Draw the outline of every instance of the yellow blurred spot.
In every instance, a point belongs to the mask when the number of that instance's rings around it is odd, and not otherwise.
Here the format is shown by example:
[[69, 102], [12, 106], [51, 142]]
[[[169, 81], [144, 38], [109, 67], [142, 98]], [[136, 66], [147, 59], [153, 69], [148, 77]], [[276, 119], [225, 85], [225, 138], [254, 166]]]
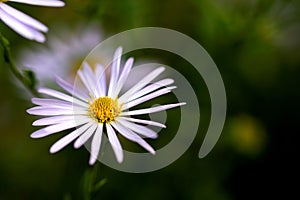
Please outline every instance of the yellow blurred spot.
[[254, 118], [250, 116], [246, 115], [241, 115], [231, 120], [230, 127], [229, 132], [230, 130], [230, 137], [231, 143], [235, 149], [241, 153], [248, 155], [253, 156], [257, 155], [262, 152], [265, 146], [266, 140], [266, 134], [263, 127], [261, 123], [260, 123]]

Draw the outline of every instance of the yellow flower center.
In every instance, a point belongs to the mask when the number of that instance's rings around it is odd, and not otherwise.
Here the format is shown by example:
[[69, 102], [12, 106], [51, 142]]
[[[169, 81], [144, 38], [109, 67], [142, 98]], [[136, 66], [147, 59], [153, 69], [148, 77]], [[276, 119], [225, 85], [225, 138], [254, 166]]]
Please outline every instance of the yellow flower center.
[[117, 97], [114, 101], [113, 99], [106, 96], [105, 97], [101, 97], [97, 99], [93, 100], [93, 102], [89, 104], [89, 108], [88, 108], [90, 116], [96, 120], [100, 123], [109, 123], [115, 120], [115, 119], [121, 111], [122, 105], [123, 104], [119, 105], [118, 102], [118, 101]]

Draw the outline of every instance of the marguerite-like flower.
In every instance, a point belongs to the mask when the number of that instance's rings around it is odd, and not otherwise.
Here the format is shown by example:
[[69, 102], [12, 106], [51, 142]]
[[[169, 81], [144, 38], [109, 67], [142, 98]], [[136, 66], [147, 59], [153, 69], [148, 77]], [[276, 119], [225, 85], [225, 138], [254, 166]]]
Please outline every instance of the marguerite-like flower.
[[45, 25], [31, 17], [21, 12], [6, 4], [6, 2], [17, 2], [27, 4], [42, 6], [57, 7], [61, 7], [65, 5], [66, 4], [62, 1], [58, 0], [0, 0], [0, 19], [11, 28], [19, 34], [26, 38], [30, 40], [34, 40], [38, 42], [43, 42], [45, 41], [45, 37], [42, 33], [42, 32], [47, 33], [48, 29]]
[[[24, 66], [24, 68], [32, 70], [35, 74], [40, 86], [44, 86], [52, 82], [58, 74], [65, 79], [70, 81], [74, 80], [76, 75], [75, 73], [78, 69], [86, 56], [95, 46], [101, 42], [102, 38], [102, 33], [99, 25], [82, 23], [82, 24], [72, 27], [64, 25], [64, 27], [57, 26], [48, 36], [47, 42], [43, 45], [35, 44], [29, 48], [25, 48], [21, 50], [17, 58], [17, 62], [18, 66]], [[96, 62], [102, 62], [99, 57]], [[40, 65], [41, 61], [43, 64], [42, 68]]]
[[40, 88], [38, 92], [49, 96], [52, 98], [33, 98], [32, 101], [37, 106], [27, 110], [28, 114], [43, 116], [46, 118], [36, 120], [33, 124], [35, 126], [47, 126], [30, 134], [32, 138], [41, 138], [65, 130], [76, 128], [75, 130], [63, 137], [51, 146], [50, 150], [51, 154], [57, 152], [76, 139], [73, 146], [78, 149], [91, 138], [91, 151], [89, 163], [94, 164], [97, 159], [100, 149], [101, 142], [103, 134], [106, 133], [117, 160], [120, 164], [123, 160], [123, 153], [122, 146], [117, 136], [118, 133], [129, 140], [135, 142], [154, 155], [156, 151], [142, 138], [157, 138], [157, 133], [151, 129], [142, 125], [150, 125], [165, 128], [166, 126], [158, 122], [136, 118], [133, 116], [154, 113], [186, 104], [184, 103], [176, 103], [141, 109], [128, 110], [135, 106], [154, 98], [170, 92], [176, 86], [170, 86], [174, 81], [168, 78], [152, 83], [150, 83], [164, 71], [164, 67], [158, 67], [125, 92], [120, 92], [133, 66], [133, 58], [129, 58], [126, 62], [123, 67], [120, 68], [122, 49], [118, 48], [115, 53], [111, 69], [110, 79], [107, 81], [103, 66], [97, 64], [94, 70], [90, 67], [88, 63], [83, 63], [83, 68], [77, 71], [82, 85], [81, 89], [74, 90], [72, 85], [60, 78], [57, 78], [57, 84], [70, 94], [67, 94], [47, 88]]

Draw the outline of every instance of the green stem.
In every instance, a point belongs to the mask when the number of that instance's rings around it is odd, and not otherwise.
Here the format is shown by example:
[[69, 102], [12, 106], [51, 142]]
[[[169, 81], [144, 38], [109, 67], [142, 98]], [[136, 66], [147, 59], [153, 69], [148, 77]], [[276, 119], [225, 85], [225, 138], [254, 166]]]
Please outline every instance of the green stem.
[[12, 72], [17, 79], [35, 96], [38, 96], [38, 93], [35, 87], [35, 83], [33, 80], [28, 77], [31, 76], [33, 77], [33, 75], [30, 71], [27, 75], [29, 76], [25, 76], [18, 68], [13, 60], [10, 48], [10, 44], [9, 41], [0, 33], [0, 43], [4, 50], [4, 56], [5, 62], [9, 64], [9, 67]]
[[93, 199], [93, 198], [99, 190], [107, 181], [107, 179], [103, 178], [105, 179], [98, 180], [98, 172], [100, 165], [100, 163], [96, 163], [92, 168], [89, 167], [85, 172], [83, 176], [82, 183], [81, 182], [82, 199], [86, 200], [90, 200]]

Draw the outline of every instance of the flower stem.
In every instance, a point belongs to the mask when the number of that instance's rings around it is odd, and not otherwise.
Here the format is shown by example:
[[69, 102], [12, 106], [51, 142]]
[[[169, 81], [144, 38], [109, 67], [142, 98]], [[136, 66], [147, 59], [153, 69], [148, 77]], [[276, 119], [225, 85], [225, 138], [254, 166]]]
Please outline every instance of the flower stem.
[[23, 71], [25, 72], [20, 71], [13, 60], [10, 48], [10, 44], [7, 38], [6, 38], [0, 33], [0, 41], [2, 48], [3, 46], [4, 54], [4, 59], [6, 63], [8, 63], [10, 69], [16, 78], [35, 96], [38, 96], [38, 93], [35, 87], [35, 78], [33, 72], [29, 71]]
[[100, 180], [97, 180], [98, 172], [100, 165], [100, 163], [96, 163], [91, 169], [89, 166], [85, 172], [82, 179], [81, 188], [82, 194], [82, 199], [87, 200], [91, 200], [107, 181], [105, 178]]

